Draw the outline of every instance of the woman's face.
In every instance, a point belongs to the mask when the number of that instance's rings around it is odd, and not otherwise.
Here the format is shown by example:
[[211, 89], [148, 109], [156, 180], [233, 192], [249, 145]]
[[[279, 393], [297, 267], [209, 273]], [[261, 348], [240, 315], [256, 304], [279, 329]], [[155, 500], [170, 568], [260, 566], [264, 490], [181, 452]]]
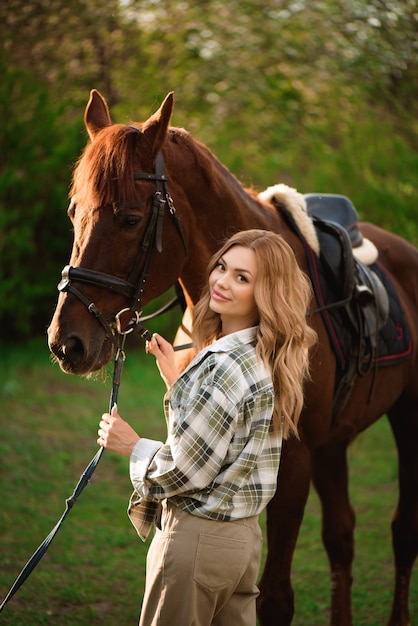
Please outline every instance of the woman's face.
[[221, 256], [216, 266], [209, 276], [210, 300], [209, 305], [210, 309], [219, 314], [222, 322], [222, 333], [226, 334], [254, 326], [258, 323], [258, 311], [254, 296], [254, 289], [257, 276], [257, 262], [255, 253], [252, 249], [237, 245], [231, 248]]

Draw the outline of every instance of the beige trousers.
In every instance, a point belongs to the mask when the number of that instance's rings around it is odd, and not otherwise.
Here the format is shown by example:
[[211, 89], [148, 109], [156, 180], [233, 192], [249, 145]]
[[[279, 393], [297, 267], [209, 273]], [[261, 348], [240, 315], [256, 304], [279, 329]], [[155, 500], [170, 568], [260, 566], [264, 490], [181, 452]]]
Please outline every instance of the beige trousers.
[[256, 626], [256, 599], [259, 593], [256, 583], [260, 565], [262, 546], [262, 535], [257, 516], [231, 522], [220, 522], [200, 518], [185, 512], [165, 501], [162, 506], [161, 529], [157, 528], [149, 549], [147, 559], [146, 585], [139, 626]]

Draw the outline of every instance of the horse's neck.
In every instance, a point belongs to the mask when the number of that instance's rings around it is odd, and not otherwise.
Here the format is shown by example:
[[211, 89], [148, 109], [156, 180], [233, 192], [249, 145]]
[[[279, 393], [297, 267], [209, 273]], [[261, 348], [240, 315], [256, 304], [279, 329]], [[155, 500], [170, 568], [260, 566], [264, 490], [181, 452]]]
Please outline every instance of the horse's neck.
[[236, 230], [254, 227], [272, 227], [271, 220], [276, 211], [272, 208], [269, 216], [269, 209], [263, 208], [256, 195], [248, 192], [232, 173], [227, 169], [207, 147], [201, 144], [190, 135], [176, 129], [172, 135], [172, 141], [168, 142], [169, 169], [170, 187], [172, 182], [176, 183], [186, 197], [198, 224], [204, 226], [209, 224], [214, 233], [223, 235], [224, 230], [232, 227]]
[[208, 225], [215, 236], [219, 235], [224, 239], [226, 231], [235, 230], [244, 230], [254, 227], [266, 227], [268, 223], [268, 212], [261, 208], [261, 203], [254, 195], [247, 191], [229, 170], [217, 162], [217, 180], [208, 180], [207, 174], [201, 171], [195, 175], [194, 180], [196, 184], [192, 198], [194, 203], [193, 210], [195, 215], [202, 225]]
[[189, 245], [189, 255], [182, 274], [182, 279], [193, 301], [199, 296], [209, 259], [228, 237], [239, 230], [258, 228], [280, 231], [281, 217], [271, 205], [262, 204], [255, 195], [248, 192], [228, 170], [214, 157], [210, 174], [199, 165], [181, 171], [179, 166], [174, 165], [174, 170], [170, 177], [173, 182], [173, 196], [176, 208], [187, 226]]
[[188, 135], [174, 134], [175, 140], [168, 144], [167, 162], [170, 185], [175, 205], [188, 234], [189, 254], [181, 275], [182, 280], [193, 302], [199, 297], [209, 259], [229, 236], [237, 231], [258, 228], [282, 232], [282, 218], [274, 207], [258, 200], [256, 195], [247, 191], [227, 168], [204, 146], [200, 146]]
[[[194, 189], [187, 194], [188, 199], [186, 215], [189, 237], [189, 253], [182, 275], [182, 279], [193, 302], [199, 297], [209, 260], [216, 251], [228, 237], [238, 230], [248, 229], [252, 226], [250, 221], [242, 209], [237, 203], [237, 199], [226, 188], [224, 194], [217, 193], [207, 185], [199, 184], [196, 176]], [[179, 207], [179, 211], [184, 215], [184, 207]]]

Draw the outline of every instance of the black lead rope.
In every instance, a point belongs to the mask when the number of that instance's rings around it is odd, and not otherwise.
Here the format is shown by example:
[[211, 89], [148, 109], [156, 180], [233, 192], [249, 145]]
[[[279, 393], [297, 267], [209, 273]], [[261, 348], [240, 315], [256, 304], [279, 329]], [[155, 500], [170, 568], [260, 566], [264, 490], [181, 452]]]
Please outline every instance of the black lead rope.
[[[0, 613], [38, 564], [46, 552], [73, 506], [89, 482], [98, 465], [104, 451], [104, 447], [100, 447], [96, 454], [85, 469], [78, 482], [71, 496], [65, 502], [65, 509], [60, 519], [48, 535], [32, 555], [16, 579], [0, 606]], [[122, 372], [125, 359], [125, 354], [123, 350], [124, 336], [122, 346], [117, 351], [115, 359], [110, 400], [109, 405], [109, 413], [117, 402]], [[149, 332], [142, 328], [141, 336], [148, 340], [152, 337]]]

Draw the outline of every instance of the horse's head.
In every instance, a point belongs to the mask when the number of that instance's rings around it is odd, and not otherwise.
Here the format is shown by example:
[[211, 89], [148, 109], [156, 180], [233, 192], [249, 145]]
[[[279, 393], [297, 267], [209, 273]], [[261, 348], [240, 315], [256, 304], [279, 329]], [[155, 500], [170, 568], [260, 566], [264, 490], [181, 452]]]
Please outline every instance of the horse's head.
[[93, 89], [85, 113], [85, 123], [90, 139], [74, 171], [68, 213], [74, 229], [74, 242], [69, 264], [64, 270], [57, 307], [48, 332], [49, 346], [65, 372], [83, 374], [98, 370], [110, 360], [115, 342], [116, 328], [124, 325], [148, 302], [164, 292], [175, 283], [180, 274], [187, 255], [185, 236], [168, 190], [162, 151], [168, 135], [173, 106], [173, 95], [169, 94], [157, 112], [144, 123], [131, 125], [112, 124], [106, 102], [98, 92]]

